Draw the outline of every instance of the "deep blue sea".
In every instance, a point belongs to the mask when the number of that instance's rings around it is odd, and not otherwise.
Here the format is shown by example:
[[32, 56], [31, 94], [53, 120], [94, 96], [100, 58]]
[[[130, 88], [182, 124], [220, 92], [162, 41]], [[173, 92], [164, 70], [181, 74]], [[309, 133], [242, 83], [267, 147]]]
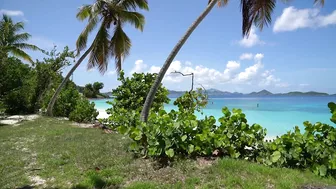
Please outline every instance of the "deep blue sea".
[[[272, 97], [250, 98], [251, 97], [243, 98], [210, 98], [207, 106], [203, 111], [204, 115], [198, 114], [196, 115], [201, 118], [207, 115], [212, 115], [218, 118], [222, 116], [221, 109], [226, 106], [231, 110], [233, 108], [241, 108], [246, 115], [249, 124], [257, 123], [267, 129], [267, 136], [271, 137], [283, 134], [292, 129], [297, 125], [302, 129], [304, 121], [328, 123], [329, 124], [335, 126], [330, 120], [331, 115], [327, 105], [330, 101], [336, 102], [336, 97], [327, 96], [329, 97]], [[96, 108], [100, 110], [106, 109], [110, 107], [110, 105], [106, 104], [106, 98], [101, 100], [91, 100], [96, 103]], [[178, 109], [173, 104], [174, 98], [172, 98], [170, 103], [165, 105], [165, 110]]]

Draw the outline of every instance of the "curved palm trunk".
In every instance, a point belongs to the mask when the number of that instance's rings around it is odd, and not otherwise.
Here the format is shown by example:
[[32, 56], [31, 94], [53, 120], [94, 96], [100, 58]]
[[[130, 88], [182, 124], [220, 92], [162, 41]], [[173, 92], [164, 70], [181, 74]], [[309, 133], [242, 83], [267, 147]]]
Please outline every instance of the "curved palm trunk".
[[204, 11], [202, 13], [190, 27], [185, 34], [175, 46], [165, 62], [158, 75], [147, 96], [141, 114], [141, 120], [145, 122], [147, 122], [148, 117], [150, 108], [155, 97], [155, 95], [161, 83], [164, 76], [173, 60], [181, 48], [195, 29], [208, 14], [210, 12], [217, 2], [217, 0], [212, 0], [208, 5]]
[[47, 110], [47, 115], [49, 116], [53, 116], [53, 108], [57, 98], [62, 89], [73, 73], [82, 62], [85, 59], [92, 49], [92, 45], [90, 48], [86, 50], [86, 51], [80, 58], [77, 62], [71, 69], [63, 80], [62, 82], [57, 89], [51, 99], [48, 105]]

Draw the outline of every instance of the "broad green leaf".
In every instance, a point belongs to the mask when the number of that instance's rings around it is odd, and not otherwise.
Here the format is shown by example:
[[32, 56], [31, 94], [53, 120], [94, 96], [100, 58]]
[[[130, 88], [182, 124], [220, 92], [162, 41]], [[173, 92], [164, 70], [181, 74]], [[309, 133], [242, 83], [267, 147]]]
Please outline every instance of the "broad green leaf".
[[188, 153], [190, 154], [194, 152], [194, 145], [190, 144], [188, 147]]
[[187, 138], [186, 134], [185, 136], [184, 134], [181, 138], [182, 141], [184, 142]]
[[326, 176], [327, 172], [327, 167], [325, 165], [321, 165], [319, 168], [319, 175], [323, 177], [324, 176]]
[[166, 155], [171, 158], [174, 156], [174, 150], [170, 148], [170, 149], [165, 151]]
[[274, 163], [278, 161], [281, 157], [281, 153], [278, 151], [277, 151], [273, 152], [273, 154], [271, 156], [271, 161]]

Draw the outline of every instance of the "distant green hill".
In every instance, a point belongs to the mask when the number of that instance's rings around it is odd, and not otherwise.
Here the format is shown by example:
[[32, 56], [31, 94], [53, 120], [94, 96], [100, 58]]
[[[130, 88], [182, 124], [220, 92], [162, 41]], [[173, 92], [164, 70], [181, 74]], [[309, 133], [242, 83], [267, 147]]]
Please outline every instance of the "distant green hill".
[[[235, 92], [231, 92], [223, 91], [216, 89], [211, 88], [206, 90], [208, 96], [213, 98], [220, 97], [262, 97], [281, 96], [336, 96], [336, 94], [330, 95], [326, 93], [312, 91], [308, 92], [302, 92], [296, 91], [285, 93], [273, 93], [267, 90], [262, 90], [258, 92], [253, 92], [246, 94]], [[167, 90], [169, 91], [169, 97], [174, 98], [178, 97], [184, 94], [186, 91]], [[106, 92], [101, 94], [104, 94], [102, 95], [112, 96], [112, 92]]]
[[303, 92], [293, 91], [295, 92], [291, 92], [287, 93], [281, 95], [286, 96], [329, 96], [329, 94], [325, 93], [311, 91], [309, 92]]

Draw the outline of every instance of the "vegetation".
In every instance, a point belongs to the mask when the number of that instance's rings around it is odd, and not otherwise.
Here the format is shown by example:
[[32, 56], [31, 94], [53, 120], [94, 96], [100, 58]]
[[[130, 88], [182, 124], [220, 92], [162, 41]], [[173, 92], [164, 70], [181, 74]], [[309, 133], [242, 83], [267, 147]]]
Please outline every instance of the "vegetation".
[[[264, 142], [267, 131], [257, 124], [249, 125], [244, 115], [240, 109], [233, 109], [232, 113], [226, 108], [222, 108], [223, 116], [217, 120], [212, 115], [203, 119], [197, 119], [194, 111], [200, 111], [207, 103], [207, 95], [200, 90], [187, 92], [182, 96], [176, 99], [174, 103], [179, 109], [168, 112], [162, 109], [164, 101], [160, 101], [168, 92], [161, 92], [152, 111], [147, 123], [140, 122], [139, 115], [143, 94], [137, 91], [142, 89], [143, 86], [150, 86], [154, 75], [147, 75], [152, 79], [149, 81], [143, 78], [145, 74], [134, 74], [132, 79], [125, 79], [122, 71], [121, 76], [121, 84], [113, 93], [116, 100], [112, 103], [114, 107], [109, 110], [111, 115], [108, 121], [110, 127], [127, 136], [133, 141], [130, 145], [130, 150], [141, 156], [158, 158], [166, 162], [183, 157], [195, 157], [204, 156], [209, 157], [216, 156], [236, 158], [259, 162], [269, 166], [274, 166], [304, 169], [310, 169], [316, 174], [323, 176], [336, 176], [335, 172], [336, 168], [336, 129], [326, 124], [318, 123], [313, 125], [308, 122], [304, 123], [305, 127], [305, 131], [302, 135], [297, 126], [294, 132], [289, 132], [271, 142]], [[331, 103], [328, 105], [333, 113], [335, 109], [335, 104]]]
[[3, 15], [2, 19], [0, 22], [0, 31], [1, 35], [0, 40], [0, 51], [1, 51], [7, 55], [10, 53], [16, 57], [25, 59], [31, 63], [33, 63], [33, 61], [31, 58], [24, 50], [42, 50], [37, 47], [37, 46], [30, 44], [25, 43], [31, 36], [30, 34], [26, 33], [17, 33], [24, 29], [24, 23], [22, 22], [14, 23], [12, 19], [8, 16], [7, 15]]
[[80, 122], [91, 122], [95, 120], [98, 115], [99, 114], [95, 108], [95, 104], [93, 103], [91, 103], [87, 100], [82, 99], [78, 100], [74, 109], [69, 115], [69, 119], [73, 121]]
[[109, 97], [105, 95], [101, 93], [100, 94], [100, 90], [104, 87], [104, 84], [100, 82], [96, 82], [92, 84], [87, 84], [83, 89], [83, 95], [87, 98], [106, 98]]
[[293, 132], [290, 132], [268, 143], [265, 143], [259, 154], [257, 161], [265, 164], [265, 165], [304, 169], [311, 169], [316, 174], [322, 176], [330, 175], [336, 177], [336, 128], [329, 125], [320, 123], [312, 124], [304, 121], [305, 130], [302, 134], [297, 126]]
[[[47, 57], [41, 61], [37, 60], [33, 67], [20, 61], [20, 60], [14, 57], [8, 57], [6, 53], [2, 53], [0, 65], [1, 72], [0, 77], [0, 96], [1, 112], [12, 115], [15, 114], [26, 114], [37, 113], [41, 110], [45, 109], [53, 93], [53, 89], [62, 81], [61, 71], [66, 66], [70, 65], [71, 59], [75, 57], [66, 46], [62, 52], [57, 52], [55, 47], [51, 52], [46, 52]], [[73, 82], [69, 81], [64, 89], [61, 93], [60, 98], [55, 107], [55, 115], [58, 116], [69, 117], [71, 112], [71, 120], [80, 122], [84, 121], [86, 122], [94, 120], [97, 116], [97, 112], [94, 108], [94, 104], [90, 104], [88, 100], [82, 97], [77, 90], [76, 86]]]
[[100, 0], [96, 0], [93, 5], [85, 5], [81, 7], [76, 17], [81, 21], [83, 21], [87, 19], [88, 23], [87, 25], [79, 36], [76, 44], [78, 56], [81, 51], [86, 48], [87, 44], [88, 35], [100, 24], [97, 34], [96, 34], [92, 43], [78, 60], [63, 80], [52, 97], [48, 105], [47, 114], [51, 116], [53, 113], [53, 107], [60, 92], [73, 73], [86, 57], [90, 54], [88, 61], [88, 68], [98, 67], [99, 71], [103, 73], [107, 70], [109, 57], [115, 58], [116, 71], [120, 72], [122, 61], [126, 58], [129, 53], [131, 46], [131, 41], [122, 28], [127, 24], [131, 24], [137, 29], [143, 31], [145, 20], [144, 16], [136, 11], [137, 9], [148, 10], [148, 5], [146, 0], [118, 0], [114, 1]]
[[[230, 0], [209, 0], [206, 8], [196, 20], [188, 29], [173, 49], [167, 58], [160, 71], [146, 98], [141, 114], [141, 121], [147, 122], [151, 106], [155, 97], [155, 93], [157, 92], [160, 85], [164, 77], [172, 62], [184, 44], [193, 32], [202, 21], [208, 14], [212, 10], [216, 3], [220, 6], [225, 6]], [[252, 0], [240, 0], [241, 4], [242, 20], [242, 32], [243, 36], [248, 36], [251, 28], [253, 24], [262, 30], [265, 25], [270, 25], [272, 17], [271, 16], [276, 4], [276, 0], [250, 1]], [[320, 3], [318, 4], [324, 5], [324, 0], [314, 0], [315, 4]]]
[[[145, 99], [144, 99], [156, 77], [156, 74], [146, 73], [148, 74], [140, 73], [134, 73], [131, 78], [125, 76], [124, 72], [121, 71], [118, 79], [121, 83], [116, 89], [112, 90], [113, 101], [109, 103], [113, 106], [105, 112], [111, 115], [107, 121], [110, 126], [115, 125], [123, 125], [127, 127], [136, 123], [132, 122], [140, 119], [136, 116], [140, 116], [140, 112]], [[161, 85], [154, 101], [152, 109], [153, 112], [156, 113], [163, 108], [164, 103], [169, 103], [168, 92], [166, 88]], [[130, 119], [125, 119], [126, 117], [130, 117]]]
[[[16, 127], [8, 126], [0, 126], [0, 147], [1, 151], [0, 160], [0, 184], [2, 188], [52, 188], [151, 188], [245, 188], [249, 189], [264, 188], [301, 188], [301, 186], [336, 186], [336, 181], [333, 179], [321, 178], [308, 171], [302, 171], [284, 168], [271, 168], [242, 160], [224, 159], [208, 159], [200, 158], [196, 160], [184, 159], [176, 160], [172, 166], [159, 168], [157, 163], [149, 159], [134, 159], [131, 152], [126, 151], [130, 141], [121, 135], [115, 133], [107, 134], [97, 129], [86, 129], [73, 126], [71, 122], [48, 118], [43, 118], [30, 122], [25, 122], [20, 126]], [[41, 185], [35, 187], [37, 179]]]
[[332, 115], [331, 120], [332, 122], [336, 124], [336, 104], [334, 102], [330, 102], [328, 105], [329, 108]]

